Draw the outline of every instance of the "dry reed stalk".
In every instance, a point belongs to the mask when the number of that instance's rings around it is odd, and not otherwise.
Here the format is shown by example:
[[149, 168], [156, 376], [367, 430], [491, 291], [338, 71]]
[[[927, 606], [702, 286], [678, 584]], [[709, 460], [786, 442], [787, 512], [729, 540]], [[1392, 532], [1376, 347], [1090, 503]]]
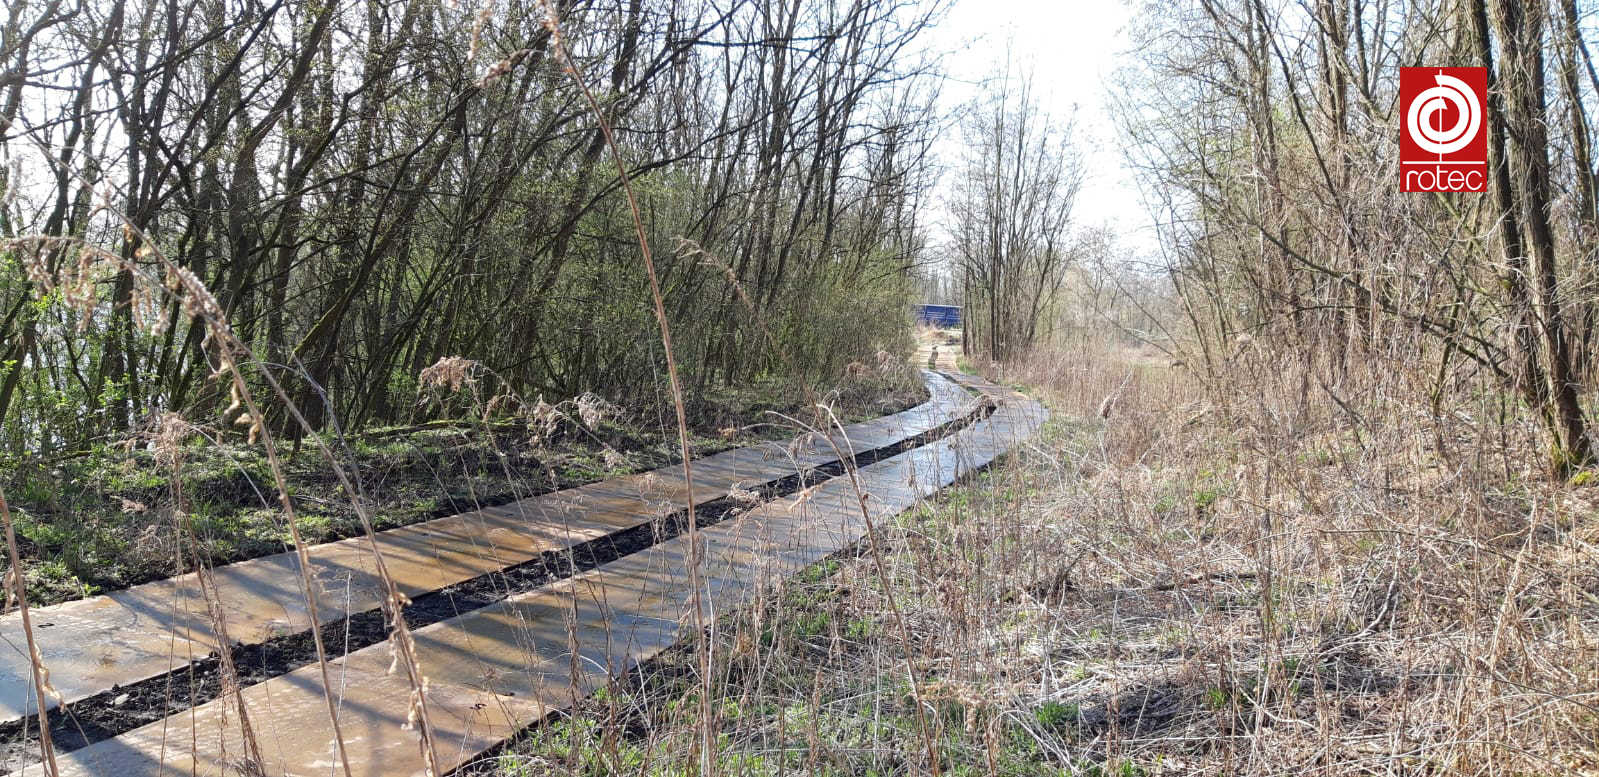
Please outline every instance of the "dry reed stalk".
[[[202, 342], [216, 346], [218, 363], [212, 376], [230, 380], [233, 403], [226, 412], [245, 409], [238, 419], [248, 425], [250, 442], [263, 441], [287, 525], [298, 556], [298, 581], [307, 606], [317, 661], [322, 676], [325, 704], [340, 764], [346, 777], [352, 774], [341, 730], [322, 637], [316, 582], [311, 578], [306, 551], [289, 497], [289, 490], [274, 440], [235, 361], [236, 355], [252, 352], [235, 336], [220, 305], [198, 277], [169, 258], [157, 244], [125, 214], [110, 206], [108, 194], [97, 207], [121, 222], [125, 239], [138, 245], [129, 257], [90, 245], [85, 239], [73, 236], [39, 236], [12, 238], [5, 243], [13, 247], [33, 243], [61, 250], [71, 245], [80, 247], [80, 277], [72, 278], [69, 288], [83, 285], [94, 268], [91, 256], [132, 276], [136, 285], [171, 295], [184, 312], [202, 323], [207, 334]], [[46, 294], [53, 287], [53, 272], [41, 262], [30, 263], [25, 255], [24, 263], [32, 279]], [[94, 189], [94, 184], [40, 147], [45, 156], [88, 189]], [[259, 372], [273, 387], [280, 399], [298, 416], [294, 404], [263, 365]], [[136, 260], [150, 260], [162, 269], [162, 279], [148, 279]], [[88, 296], [79, 301], [87, 313], [94, 297]], [[328, 459], [335, 471], [343, 474], [335, 459]]]
[[625, 163], [609, 122], [566, 47], [560, 29], [560, 22], [555, 5], [548, 0], [541, 0], [546, 10], [546, 26], [550, 34], [552, 46], [565, 65], [566, 70], [587, 101], [613, 158], [629, 206], [650, 288], [664, 352], [677, 423], [684, 476], [689, 552], [688, 572], [695, 630], [696, 650], [701, 678], [700, 706], [702, 729], [700, 745], [702, 775], [714, 775], [715, 769], [710, 663], [711, 659], [702, 600], [700, 566], [703, 562], [696, 522], [689, 437], [685, 405], [672, 346], [671, 331], [640, 208]]
[[[871, 552], [878, 579], [883, 583], [886, 599], [902, 644], [905, 657], [905, 666], [919, 731], [922, 738], [931, 773], [936, 777], [941, 774], [941, 765], [937, 746], [937, 734], [926, 718], [921, 676], [916, 666], [911, 633], [899, 603], [889, 585], [890, 579], [884, 559], [880, 538], [867, 501], [867, 496], [856, 469], [853, 447], [846, 435], [842, 435], [848, 452], [839, 448], [830, 435], [825, 435], [795, 419], [788, 419], [793, 423], [826, 440], [845, 470], [867, 529], [865, 542]], [[827, 418], [831, 426], [843, 432], [844, 427], [831, 409], [824, 406]], [[817, 682], [816, 687], [819, 693], [821, 683]]]
[[40, 745], [42, 760], [47, 777], [54, 777], [59, 773], [49, 727], [47, 698], [52, 695], [48, 685], [48, 673], [36, 644], [27, 600], [24, 573], [17, 546], [10, 509], [2, 490], [0, 490], [0, 519], [3, 523], [10, 565], [10, 578], [24, 633], [31, 666], [33, 686], [40, 729]]
[[[389, 571], [377, 540], [377, 533], [364, 504], [363, 491], [338, 464], [336, 454], [314, 430], [277, 379], [270, 371], [263, 369], [261, 375], [297, 423], [308, 432], [347, 494], [362, 526], [369, 550], [373, 555], [374, 567], [385, 589], [385, 610], [389, 620], [390, 641], [394, 651], [395, 669], [403, 669], [412, 690], [407, 726], [416, 727], [419, 737], [418, 745], [430, 777], [440, 775], [427, 704], [427, 678], [422, 672], [414, 641], [403, 615], [403, 608], [410, 603]], [[280, 461], [270, 436], [264, 435], [270, 465], [280, 488], [280, 500], [287, 516], [297, 556], [298, 566], [309, 590], [311, 585], [308, 545], [300, 538]], [[319, 617], [313, 612], [311, 616], [313, 634], [319, 659], [324, 655]], [[322, 670], [326, 699], [333, 705], [333, 696], [326, 661], [322, 659]], [[334, 719], [335, 735], [341, 757], [349, 769], [342, 736], [338, 735], [336, 713], [329, 711]], [[251, 397], [245, 392], [244, 399], [251, 415], [260, 418]], [[311, 607], [315, 607], [316, 598], [310, 598]]]
[[190, 563], [196, 578], [217, 645], [221, 695], [233, 701], [247, 758], [244, 768], [260, 775], [265, 765], [255, 734], [232, 652], [233, 641], [228, 633], [226, 617], [210, 566], [199, 552], [201, 544], [188, 512], [181, 474], [183, 447], [187, 435], [187, 425], [171, 414], [161, 419], [156, 433], [157, 461], [166, 463], [171, 473], [175, 519], [179, 529], [188, 540]]
[[[248, 353], [248, 349], [234, 337], [216, 302], [198, 279], [169, 260], [148, 238], [129, 224], [124, 228], [142, 242], [141, 256], [156, 258], [167, 270], [168, 284], [161, 287], [181, 300], [187, 312], [207, 327], [207, 339], [217, 347], [220, 365], [215, 374], [230, 379], [236, 408], [244, 407], [239, 420], [247, 422], [251, 441], [262, 441], [287, 525], [299, 558], [298, 579], [305, 600], [318, 662], [323, 675], [325, 701], [340, 761], [347, 776], [351, 772], [333, 697], [326, 650], [323, 644], [316, 582], [311, 578], [305, 542], [301, 538], [286, 479], [273, 437], [265, 428], [264, 418], [234, 361], [232, 353]], [[138, 278], [144, 278], [140, 268], [116, 254], [83, 244], [77, 238], [32, 238], [13, 240], [13, 244], [28, 242], [78, 244], [84, 252], [91, 253], [123, 268]], [[292, 408], [292, 402], [264, 368], [262, 373], [284, 402]], [[210, 603], [219, 613], [220, 603]], [[332, 461], [336, 472], [341, 472], [336, 461]]]

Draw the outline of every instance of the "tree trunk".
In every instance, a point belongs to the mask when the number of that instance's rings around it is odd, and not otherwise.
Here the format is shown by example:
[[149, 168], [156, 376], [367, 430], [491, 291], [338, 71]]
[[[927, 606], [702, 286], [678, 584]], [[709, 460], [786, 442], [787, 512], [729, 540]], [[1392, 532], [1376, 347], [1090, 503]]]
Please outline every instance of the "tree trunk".
[[1530, 287], [1533, 319], [1542, 348], [1545, 414], [1552, 433], [1550, 454], [1554, 468], [1562, 474], [1592, 461], [1584, 416], [1578, 401], [1571, 357], [1558, 296], [1555, 244], [1549, 217], [1550, 197], [1548, 144], [1546, 125], [1542, 42], [1543, 8], [1537, 4], [1524, 4], [1519, 0], [1495, 0], [1493, 16], [1500, 44], [1502, 65], [1501, 91], [1505, 105], [1505, 123], [1509, 136], [1508, 160], [1512, 182], [1518, 194], [1525, 245], [1531, 255]]

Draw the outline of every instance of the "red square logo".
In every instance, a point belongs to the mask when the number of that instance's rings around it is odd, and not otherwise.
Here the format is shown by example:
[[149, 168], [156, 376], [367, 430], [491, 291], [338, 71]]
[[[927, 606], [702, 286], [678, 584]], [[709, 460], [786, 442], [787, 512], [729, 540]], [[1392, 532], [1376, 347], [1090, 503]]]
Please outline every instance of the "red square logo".
[[1400, 134], [1401, 190], [1407, 192], [1484, 192], [1487, 188], [1486, 69], [1481, 67], [1404, 67], [1400, 75]]

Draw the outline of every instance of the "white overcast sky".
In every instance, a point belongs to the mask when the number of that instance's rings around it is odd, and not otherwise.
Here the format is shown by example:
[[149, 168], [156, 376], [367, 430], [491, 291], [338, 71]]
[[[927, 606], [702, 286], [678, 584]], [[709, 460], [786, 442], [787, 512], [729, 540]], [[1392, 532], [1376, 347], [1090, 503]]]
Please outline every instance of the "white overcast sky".
[[934, 47], [952, 52], [946, 66], [952, 80], [946, 85], [943, 96], [950, 109], [975, 97], [976, 83], [1002, 68], [1007, 55], [1022, 69], [1032, 68], [1036, 92], [1051, 112], [1063, 117], [1076, 108], [1077, 136], [1089, 174], [1074, 210], [1078, 225], [1108, 224], [1117, 228], [1124, 246], [1142, 253], [1153, 249], [1156, 237], [1132, 175], [1125, 168], [1107, 105], [1106, 92], [1115, 69], [1122, 65], [1129, 46], [1128, 25], [1141, 4], [1124, 0], [955, 0], [947, 18], [931, 33]]

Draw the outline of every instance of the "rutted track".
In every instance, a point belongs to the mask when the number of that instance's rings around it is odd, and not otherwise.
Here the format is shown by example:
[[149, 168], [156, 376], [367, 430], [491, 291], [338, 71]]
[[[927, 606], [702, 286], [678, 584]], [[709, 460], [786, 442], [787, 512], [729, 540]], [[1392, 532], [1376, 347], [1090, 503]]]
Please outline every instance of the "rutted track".
[[[546, 584], [430, 624], [416, 631], [441, 766], [452, 768], [673, 644], [685, 633], [689, 603], [686, 537], [675, 537]], [[649, 526], [682, 507], [681, 471], [674, 467], [386, 532], [379, 540], [411, 596], [537, 561], [547, 554]], [[177, 578], [114, 595], [35, 611], [41, 639], [54, 632], [70, 639], [48, 642], [43, 655], [54, 684], [72, 701], [161, 674], [215, 649], [197, 597]], [[851, 478], [837, 477], [702, 530], [706, 617], [747, 602], [756, 590], [860, 539], [866, 527]], [[1044, 418], [1039, 405], [1004, 389], [961, 376], [961, 381], [997, 401], [995, 412], [963, 431], [862, 467], [857, 474], [873, 518], [885, 519], [994, 459], [1029, 434]], [[213, 701], [60, 757], [64, 774], [147, 774], [162, 770], [209, 772], [245, 753], [230, 700]], [[422, 773], [415, 732], [404, 730], [410, 691], [403, 678], [389, 675], [390, 651], [381, 643], [353, 651], [331, 667], [348, 750], [357, 773], [375, 775]], [[336, 760], [322, 704], [321, 673], [314, 665], [268, 679], [243, 691], [268, 774], [325, 773]], [[217, 569], [217, 576], [248, 602], [224, 593], [230, 633], [251, 645], [306, 629], [290, 553]], [[737, 490], [771, 485], [805, 467], [841, 466], [826, 444], [774, 460], [757, 448], [735, 450], [695, 462], [696, 502], [710, 502]], [[945, 379], [930, 375], [931, 401], [908, 412], [849, 427], [845, 433], [856, 450], [880, 450], [927, 433], [969, 413], [969, 397]], [[317, 547], [313, 564], [330, 591], [328, 621], [375, 607], [377, 589], [360, 539]], [[22, 655], [4, 655], [0, 663], [0, 701], [13, 719], [27, 710], [27, 662]], [[97, 652], [129, 679], [114, 680]], [[97, 623], [73, 609], [114, 616]]]

